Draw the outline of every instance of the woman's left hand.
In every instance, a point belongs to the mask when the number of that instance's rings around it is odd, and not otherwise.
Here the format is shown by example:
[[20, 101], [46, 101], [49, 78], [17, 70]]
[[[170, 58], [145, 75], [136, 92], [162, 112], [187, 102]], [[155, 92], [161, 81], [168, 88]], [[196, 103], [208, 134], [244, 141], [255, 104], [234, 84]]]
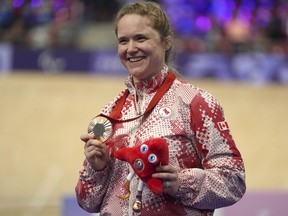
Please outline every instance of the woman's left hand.
[[163, 180], [163, 192], [172, 195], [172, 196], [176, 194], [178, 190], [179, 186], [179, 182], [178, 173], [177, 169], [170, 165], [164, 165], [156, 168], [157, 172], [152, 175], [153, 178], [158, 178]]

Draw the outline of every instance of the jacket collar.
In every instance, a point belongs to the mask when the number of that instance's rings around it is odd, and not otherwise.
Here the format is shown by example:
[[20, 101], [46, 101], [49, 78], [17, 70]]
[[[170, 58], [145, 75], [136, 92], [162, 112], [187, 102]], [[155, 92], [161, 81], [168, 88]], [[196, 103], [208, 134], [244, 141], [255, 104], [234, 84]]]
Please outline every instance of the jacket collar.
[[134, 86], [132, 75], [129, 75], [125, 81], [125, 84], [130, 92], [131, 94], [135, 93], [135, 89], [137, 92], [141, 92], [152, 93], [158, 90], [159, 86], [160, 86], [167, 75], [168, 73], [168, 66], [166, 65], [165, 64], [159, 73], [158, 73], [154, 76], [146, 80], [139, 82], [137, 82]]

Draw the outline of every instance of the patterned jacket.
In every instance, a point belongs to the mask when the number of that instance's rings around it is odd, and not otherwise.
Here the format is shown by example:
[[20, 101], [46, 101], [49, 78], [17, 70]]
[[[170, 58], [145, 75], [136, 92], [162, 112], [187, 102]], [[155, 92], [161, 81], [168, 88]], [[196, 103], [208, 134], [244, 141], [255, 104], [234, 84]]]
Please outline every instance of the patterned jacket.
[[[128, 215], [167, 216], [183, 215], [204, 216], [213, 215], [214, 209], [231, 205], [241, 199], [246, 189], [244, 164], [240, 153], [235, 145], [227, 123], [224, 118], [223, 111], [216, 99], [209, 93], [177, 78], [165, 94], [150, 113], [130, 122], [120, 123], [114, 125], [112, 137], [106, 142], [111, 154], [111, 159], [105, 169], [101, 171], [94, 171], [85, 159], [76, 188], [76, 193], [79, 205], [88, 212], [100, 212], [100, 215], [107, 215], [124, 216]], [[169, 163], [178, 169], [178, 176], [180, 180], [180, 186], [177, 194], [173, 197], [167, 194], [156, 195], [144, 186], [143, 195], [143, 208], [140, 214], [134, 213], [131, 208], [137, 192], [138, 177], [133, 178], [130, 186], [131, 194], [129, 199], [123, 200], [116, 196], [124, 193], [123, 185], [130, 170], [129, 164], [113, 158], [113, 151], [119, 148], [140, 145], [148, 139], [163, 137], [169, 143]], [[150, 79], [133, 86], [129, 76], [125, 83], [130, 92], [121, 111], [121, 119], [129, 119], [143, 113], [167, 74], [167, 69]], [[102, 114], [109, 115], [115, 106], [115, 104], [123, 94], [122, 91], [116, 98], [104, 107]]]

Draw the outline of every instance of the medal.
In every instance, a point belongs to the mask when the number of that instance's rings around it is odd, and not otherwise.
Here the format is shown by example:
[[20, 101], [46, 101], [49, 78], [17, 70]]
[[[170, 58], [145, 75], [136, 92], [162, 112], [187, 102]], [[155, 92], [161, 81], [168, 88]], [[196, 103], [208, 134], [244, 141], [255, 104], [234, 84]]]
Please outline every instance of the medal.
[[112, 134], [112, 125], [110, 121], [106, 117], [100, 116], [96, 116], [96, 117], [92, 119], [92, 120], [88, 126], [88, 133], [92, 133], [98, 141], [104, 142], [107, 141]]

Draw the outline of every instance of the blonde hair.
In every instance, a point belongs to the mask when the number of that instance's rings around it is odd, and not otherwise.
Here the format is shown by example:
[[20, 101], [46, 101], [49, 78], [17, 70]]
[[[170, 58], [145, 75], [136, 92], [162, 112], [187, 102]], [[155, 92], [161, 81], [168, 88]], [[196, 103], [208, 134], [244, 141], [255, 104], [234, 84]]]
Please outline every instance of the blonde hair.
[[167, 51], [166, 49], [165, 58], [165, 62], [168, 66], [168, 67], [172, 68], [172, 61], [173, 63], [175, 53], [174, 48], [173, 39], [174, 37], [170, 22], [166, 14], [162, 9], [159, 4], [158, 4], [154, 2], [141, 2], [143, 1], [139, 2], [128, 4], [121, 9], [120, 10], [117, 14], [114, 23], [114, 31], [117, 36], [118, 30], [118, 23], [122, 17], [128, 14], [137, 14], [143, 16], [145, 16], [151, 19], [153, 29], [154, 29], [160, 34], [161, 40], [166, 40], [164, 39], [170, 38], [171, 42], [171, 46]]

